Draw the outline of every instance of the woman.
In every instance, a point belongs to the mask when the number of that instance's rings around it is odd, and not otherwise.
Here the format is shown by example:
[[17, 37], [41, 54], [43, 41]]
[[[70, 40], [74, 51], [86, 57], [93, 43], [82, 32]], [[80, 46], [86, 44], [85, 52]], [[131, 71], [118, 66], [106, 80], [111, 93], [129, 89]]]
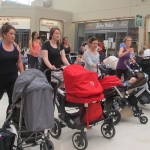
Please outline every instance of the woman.
[[[128, 72], [128, 68], [126, 67], [125, 62], [126, 61], [130, 60], [130, 53], [135, 51], [134, 50], [133, 48], [130, 48], [132, 42], [132, 38], [130, 36], [126, 36], [124, 40], [125, 46], [120, 48], [118, 56], [119, 57], [119, 61], [118, 61], [116, 69], [116, 73], [119, 79], [120, 78], [121, 80], [121, 76], [124, 75], [124, 79], [126, 79], [128, 77], [127, 72]], [[133, 58], [132, 61], [134, 62]], [[129, 66], [129, 63], [128, 64]]]
[[41, 42], [38, 38], [38, 34], [35, 30], [33, 33], [32, 31], [32, 38], [29, 42], [30, 54], [30, 60], [29, 58], [30, 62], [30, 68], [34, 68], [39, 69], [38, 57], [39, 57], [41, 50], [40, 50], [42, 45]]
[[1, 100], [4, 93], [6, 91], [8, 96], [9, 102], [8, 108], [7, 109], [7, 113], [9, 109], [11, 104], [12, 104], [12, 96], [14, 84], [18, 76], [18, 68], [20, 72], [23, 72], [24, 70], [21, 58], [21, 55], [20, 50], [18, 45], [17, 47], [14, 43], [16, 31], [14, 27], [8, 23], [4, 23], [1, 29], [1, 31], [3, 38], [2, 42], [0, 44], [0, 100]]
[[[62, 45], [61, 46], [59, 42], [60, 38], [60, 29], [58, 28], [52, 28], [50, 31], [50, 40], [46, 41], [43, 45], [42, 48], [42, 52], [43, 60], [41, 64], [40, 70], [43, 71], [48, 68], [49, 68], [54, 71], [55, 70], [57, 69], [55, 68], [60, 68], [61, 66], [61, 59], [64, 64], [64, 65], [68, 66], [69, 64], [68, 60], [66, 58], [64, 49]], [[55, 75], [61, 78], [61, 80], [63, 80], [63, 76], [61, 71], [59, 72], [53, 72]], [[53, 82], [57, 82], [57, 81], [53, 79]]]
[[62, 41], [64, 52], [65, 50], [65, 54], [68, 61], [70, 62], [69, 55], [72, 51], [72, 47], [68, 42], [68, 37], [64, 37]]
[[[83, 58], [82, 58], [85, 64], [85, 65], [84, 67], [89, 70], [96, 72], [97, 72], [97, 63], [98, 65], [100, 61], [99, 60], [99, 53], [97, 52], [98, 40], [97, 38], [93, 37], [89, 39], [89, 49], [84, 52]], [[100, 78], [101, 74], [100, 71], [98, 69], [98, 75]]]

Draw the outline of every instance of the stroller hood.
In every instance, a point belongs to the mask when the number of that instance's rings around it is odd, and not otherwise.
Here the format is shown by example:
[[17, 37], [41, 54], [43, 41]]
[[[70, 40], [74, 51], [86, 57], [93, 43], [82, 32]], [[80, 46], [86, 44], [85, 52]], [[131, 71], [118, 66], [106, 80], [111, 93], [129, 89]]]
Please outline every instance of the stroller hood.
[[32, 92], [32, 91], [40, 89], [51, 89], [52, 91], [52, 88], [48, 82], [45, 75], [40, 71], [36, 69], [29, 69], [31, 70], [27, 70], [20, 74], [15, 83], [13, 93], [12, 99], [13, 103], [17, 101], [17, 99], [21, 97], [22, 93], [23, 90], [25, 86], [33, 76], [37, 76], [36, 77], [28, 87], [26, 91], [26, 93]]

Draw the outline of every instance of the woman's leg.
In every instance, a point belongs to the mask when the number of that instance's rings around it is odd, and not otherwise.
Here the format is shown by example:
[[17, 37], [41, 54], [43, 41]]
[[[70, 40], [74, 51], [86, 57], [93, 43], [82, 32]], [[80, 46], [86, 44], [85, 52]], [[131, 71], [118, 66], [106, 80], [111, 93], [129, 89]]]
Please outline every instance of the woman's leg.
[[8, 84], [6, 88], [6, 90], [8, 97], [9, 103], [6, 114], [8, 114], [8, 110], [9, 110], [12, 103], [12, 96], [15, 82], [12, 82]]
[[125, 69], [123, 73], [124, 75], [124, 80], [125, 80], [129, 77], [128, 74], [128, 68], [126, 71]]
[[118, 69], [117, 67], [116, 72], [116, 74], [119, 79], [121, 79], [122, 73], [123, 75], [123, 70], [122, 69]]
[[36, 60], [36, 57], [35, 57], [31, 55], [30, 56], [30, 68], [34, 68]]
[[6, 85], [5, 83], [0, 83], [0, 100], [1, 100], [5, 91]]
[[36, 66], [35, 65], [36, 69], [39, 69], [39, 61], [37, 56], [35, 60], [35, 64]]

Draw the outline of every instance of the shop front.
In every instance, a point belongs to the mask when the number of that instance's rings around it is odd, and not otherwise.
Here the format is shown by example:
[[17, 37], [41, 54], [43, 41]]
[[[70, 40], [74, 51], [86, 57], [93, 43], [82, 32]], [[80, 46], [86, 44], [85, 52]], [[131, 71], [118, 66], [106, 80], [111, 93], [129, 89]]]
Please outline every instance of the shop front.
[[[99, 41], [103, 42], [104, 40], [108, 40], [108, 53], [112, 54], [113, 55], [117, 55], [119, 49], [120, 43], [122, 43], [124, 38], [128, 35], [132, 37], [133, 39], [132, 47], [134, 47], [135, 51], [137, 51], [137, 47], [136, 44], [138, 40], [138, 28], [135, 27], [135, 23], [133, 18], [132, 20], [126, 20], [112, 21], [93, 23], [87, 23], [79, 25], [78, 26], [78, 36], [77, 34], [78, 47], [78, 49], [84, 40], [88, 40], [89, 38], [94, 36], [98, 38], [99, 40]], [[81, 27], [83, 30], [83, 25], [84, 27], [84, 31], [81, 31]]]
[[8, 22], [15, 27], [16, 31], [16, 36], [15, 41], [20, 47], [21, 48], [26, 48], [28, 47], [28, 43], [30, 38], [30, 20], [29, 18], [25, 18], [9, 17], [0, 17], [0, 29], [4, 23], [7, 22]]
[[50, 29], [54, 27], [58, 27], [60, 29], [61, 33], [61, 37], [60, 38], [62, 37], [63, 29], [63, 22], [61, 21], [57, 21], [46, 19], [40, 19], [40, 28], [39, 35], [41, 38], [42, 42], [43, 42], [49, 39]]

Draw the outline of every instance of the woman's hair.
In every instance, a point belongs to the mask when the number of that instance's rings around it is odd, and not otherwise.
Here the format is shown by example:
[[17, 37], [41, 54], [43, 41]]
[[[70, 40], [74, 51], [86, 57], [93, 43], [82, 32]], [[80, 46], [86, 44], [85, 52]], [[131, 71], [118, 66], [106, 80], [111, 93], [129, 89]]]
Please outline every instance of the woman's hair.
[[33, 31], [32, 34], [32, 46], [33, 44], [34, 37], [37, 32], [35, 31]]
[[97, 41], [99, 40], [95, 37], [91, 37], [88, 41], [88, 44], [92, 44], [94, 42], [92, 41]]
[[[51, 28], [50, 33], [49, 40], [53, 39], [52, 38], [52, 36], [56, 30], [59, 30], [60, 32], [60, 29], [56, 27], [55, 28]], [[57, 44], [57, 47], [59, 51], [60, 49], [60, 41], [58, 40], [56, 44]]]
[[133, 39], [129, 36], [126, 36], [123, 41], [125, 44], [127, 40], [127, 39], [131, 39], [131, 40]]
[[15, 32], [16, 30], [12, 25], [7, 22], [3, 24], [1, 28], [1, 34], [3, 38], [4, 38], [3, 34], [7, 34], [9, 31], [9, 30], [13, 29]]
[[62, 44], [64, 44], [64, 40], [69, 37], [63, 37], [62, 42]]
[[139, 55], [143, 55], [144, 54], [144, 50], [140, 50], [138, 53]]

